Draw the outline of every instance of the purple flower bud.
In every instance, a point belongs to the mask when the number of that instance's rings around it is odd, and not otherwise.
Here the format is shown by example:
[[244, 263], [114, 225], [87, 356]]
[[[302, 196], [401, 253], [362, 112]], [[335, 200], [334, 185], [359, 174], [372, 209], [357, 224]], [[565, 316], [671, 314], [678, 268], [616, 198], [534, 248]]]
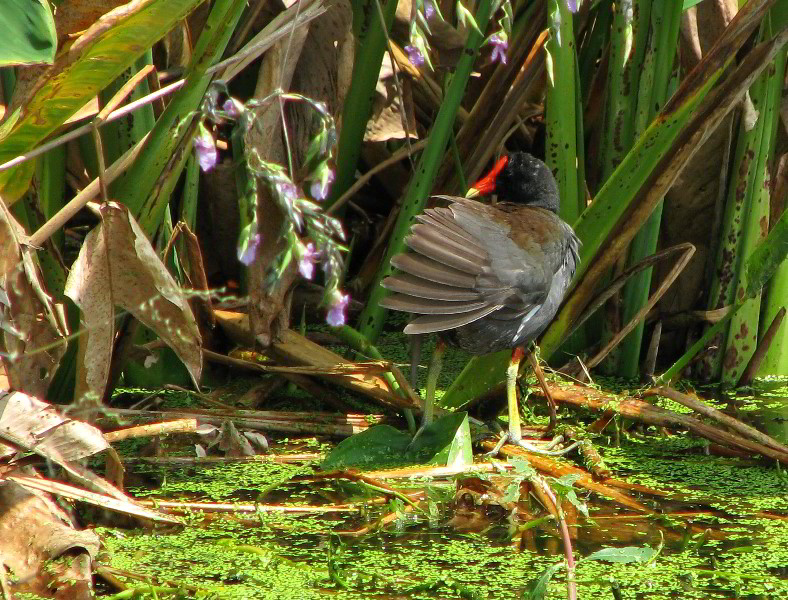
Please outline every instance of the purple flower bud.
[[263, 239], [262, 234], [257, 231], [257, 223], [253, 222], [243, 229], [241, 237], [241, 242], [238, 247], [238, 257], [239, 261], [248, 267], [254, 262]]
[[350, 301], [350, 296], [339, 292], [335, 292], [334, 297], [334, 301], [327, 315], [326, 320], [329, 325], [337, 327], [346, 324], [346, 317], [345, 313]]
[[419, 49], [412, 45], [407, 45], [403, 48], [407, 53], [409, 61], [416, 67], [419, 67], [423, 65], [425, 61], [423, 55]]
[[576, 13], [578, 9], [577, 0], [566, 0], [567, 7], [570, 12], [574, 14], [575, 13]]
[[277, 193], [288, 205], [292, 205], [299, 196], [298, 188], [293, 183], [285, 179], [281, 179], [275, 185], [275, 189]]
[[316, 201], [322, 201], [326, 199], [329, 193], [331, 184], [334, 180], [334, 172], [324, 163], [321, 168], [319, 174], [319, 178], [312, 183], [310, 187], [310, 194]]
[[431, 19], [435, 13], [435, 9], [433, 4], [431, 0], [424, 0], [424, 4], [423, 13], [427, 20]]
[[199, 127], [198, 135], [194, 139], [194, 144], [200, 168], [205, 172], [210, 171], [218, 163], [218, 154], [213, 137], [206, 127], [202, 123]]
[[239, 102], [233, 98], [229, 98], [222, 104], [222, 111], [229, 117], [234, 119], [238, 119], [244, 109], [243, 105]]
[[490, 37], [489, 41], [493, 48], [491, 58], [492, 62], [500, 61], [503, 65], [507, 63], [506, 53], [508, 49], [508, 40], [503, 35], [495, 34]]
[[298, 267], [300, 274], [305, 278], [311, 280], [314, 275], [314, 264], [318, 254], [315, 249], [314, 243], [310, 242], [305, 246], [301, 246], [300, 257]]

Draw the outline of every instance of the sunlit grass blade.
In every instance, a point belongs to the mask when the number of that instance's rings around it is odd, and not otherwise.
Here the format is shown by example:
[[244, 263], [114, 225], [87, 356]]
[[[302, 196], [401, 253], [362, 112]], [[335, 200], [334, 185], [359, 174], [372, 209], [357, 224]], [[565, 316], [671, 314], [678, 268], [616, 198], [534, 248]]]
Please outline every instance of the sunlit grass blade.
[[[132, 147], [153, 128], [155, 121], [152, 105], [148, 104], [129, 115], [104, 126], [101, 131], [106, 163], [111, 164], [125, 152]], [[121, 75], [99, 94], [100, 104], [104, 107], [132, 76], [145, 66], [152, 64], [152, 52], [150, 48], [135, 64]], [[148, 82], [143, 80], [130, 93], [127, 98], [128, 102], [137, 100], [150, 93]]]
[[778, 221], [772, 228], [766, 238], [752, 252], [746, 262], [744, 268], [747, 280], [747, 285], [744, 294], [725, 316], [711, 328], [683, 355], [666, 371], [659, 378], [659, 383], [668, 383], [678, 377], [690, 362], [709, 342], [713, 338], [727, 327], [728, 323], [747, 302], [758, 293], [766, 283], [788, 259], [788, 210], [785, 210]]
[[[754, 113], [745, 111], [740, 123], [732, 172], [709, 302], [709, 307], [713, 309], [731, 305], [742, 297], [747, 284], [744, 269], [745, 262], [751, 251], [768, 231], [769, 195], [764, 186], [768, 159], [774, 138], [782, 77], [771, 68], [772, 73], [764, 72], [748, 91]], [[719, 349], [706, 355], [704, 375], [731, 384], [738, 380], [757, 344], [760, 304], [760, 296], [756, 293], [732, 319], [727, 331], [723, 331], [712, 343]], [[765, 39], [771, 29], [767, 19], [762, 26], [761, 39]], [[784, 72], [784, 54], [774, 62], [783, 65], [780, 73]], [[756, 113], [758, 120], [752, 121]]]
[[[681, 0], [675, 0], [668, 6], [651, 14], [652, 32], [642, 66], [635, 124], [635, 135], [640, 136], [676, 87], [671, 81], [677, 46], [682, 7]], [[632, 265], [655, 252], [658, 241], [663, 203], [659, 202], [654, 211], [632, 242], [627, 264]], [[646, 303], [651, 285], [652, 270], [650, 269], [632, 278], [625, 286], [622, 294], [621, 323], [627, 323]], [[644, 326], [641, 321], [630, 335], [625, 338], [618, 350], [617, 375], [627, 377], [636, 377], [638, 372]]]
[[582, 132], [582, 125], [578, 126], [583, 114], [577, 112], [579, 90], [576, 86], [576, 57], [572, 15], [565, 0], [547, 0], [549, 36], [546, 46], [547, 58], [547, 90], [545, 102], [547, 132], [545, 162], [552, 170], [558, 184], [561, 201], [561, 217], [568, 222], [574, 222], [584, 209], [585, 183], [578, 178], [578, 130]]
[[[356, 0], [352, 2], [353, 10], [353, 27], [357, 42], [351, 82], [343, 107], [342, 126], [338, 142], [336, 179], [332, 187], [332, 194], [326, 206], [331, 206], [353, 183], [362, 143], [368, 120], [371, 115], [375, 92], [382, 61], [387, 43], [387, 33], [391, 28], [397, 5], [397, 0], [389, 0], [378, 10], [380, 0]], [[380, 18], [381, 10], [384, 22]]]

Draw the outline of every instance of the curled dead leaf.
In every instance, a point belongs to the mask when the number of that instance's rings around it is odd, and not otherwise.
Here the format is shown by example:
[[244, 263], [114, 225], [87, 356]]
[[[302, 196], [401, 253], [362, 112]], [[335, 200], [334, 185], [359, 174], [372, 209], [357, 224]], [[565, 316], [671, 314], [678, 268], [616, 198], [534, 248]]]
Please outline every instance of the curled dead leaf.
[[0, 324], [4, 352], [0, 353], [6, 368], [11, 388], [37, 396], [44, 397], [66, 348], [65, 340], [68, 330], [62, 306], [55, 303], [45, 290], [40, 271], [35, 261], [34, 250], [26, 245], [28, 238], [24, 230], [11, 214], [4, 202], [0, 198]]
[[178, 356], [187, 368], [195, 383], [199, 382], [202, 366], [202, 343], [195, 319], [184, 293], [169, 273], [143, 232], [125, 207], [115, 202], [108, 202], [100, 208], [102, 223], [88, 234], [66, 282], [65, 294], [82, 309], [82, 320], [87, 330], [87, 344], [83, 371], [78, 378], [79, 391], [92, 393], [101, 398], [107, 385], [114, 332], [114, 307], [118, 305], [156, 333]]

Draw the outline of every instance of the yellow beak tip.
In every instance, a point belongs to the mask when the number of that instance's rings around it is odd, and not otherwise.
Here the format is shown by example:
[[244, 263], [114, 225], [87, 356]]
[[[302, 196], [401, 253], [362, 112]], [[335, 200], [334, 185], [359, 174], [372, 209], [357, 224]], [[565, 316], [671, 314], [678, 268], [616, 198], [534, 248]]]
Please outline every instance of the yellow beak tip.
[[472, 188], [469, 188], [465, 195], [465, 197], [471, 199], [476, 198], [480, 196], [480, 192], [475, 188], [471, 187]]

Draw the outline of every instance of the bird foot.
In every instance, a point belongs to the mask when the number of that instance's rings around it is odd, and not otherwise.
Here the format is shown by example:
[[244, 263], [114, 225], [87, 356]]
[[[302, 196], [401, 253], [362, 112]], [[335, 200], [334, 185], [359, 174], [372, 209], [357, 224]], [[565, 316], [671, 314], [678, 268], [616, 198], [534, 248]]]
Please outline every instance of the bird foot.
[[501, 436], [495, 447], [483, 456], [496, 456], [504, 445], [508, 443], [518, 446], [529, 452], [545, 456], [561, 456], [570, 452], [578, 446], [579, 442], [575, 442], [568, 446], [556, 449], [564, 440], [563, 436], [558, 436], [552, 440], [545, 446], [538, 447], [521, 438], [516, 440], [509, 431], [501, 434]]
[[500, 432], [499, 439], [494, 448], [488, 452], [484, 453], [483, 457], [493, 457], [497, 456], [503, 446], [509, 439], [509, 434], [504, 432]]

